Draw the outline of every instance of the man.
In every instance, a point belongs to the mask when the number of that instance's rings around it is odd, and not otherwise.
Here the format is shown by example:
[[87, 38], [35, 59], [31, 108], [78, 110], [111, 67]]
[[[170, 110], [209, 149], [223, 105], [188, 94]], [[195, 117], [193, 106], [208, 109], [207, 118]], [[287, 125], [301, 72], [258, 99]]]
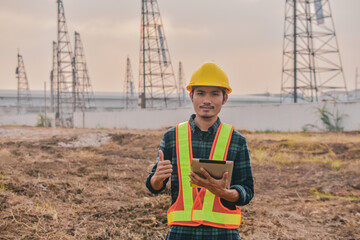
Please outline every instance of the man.
[[[164, 135], [161, 143], [157, 161], [146, 181], [147, 188], [153, 193], [158, 193], [162, 191], [171, 176], [171, 190], [172, 204], [167, 214], [170, 227], [166, 239], [184, 239], [188, 240], [195, 239], [217, 239], [221, 240], [232, 239], [241, 239], [238, 230], [241, 220], [241, 211], [239, 207], [248, 204], [254, 196], [254, 188], [249, 156], [246, 139], [230, 125], [222, 123], [218, 117], [219, 112], [228, 99], [228, 95], [232, 90], [229, 85], [228, 78], [221, 68], [213, 63], [205, 63], [194, 73], [187, 88], [196, 113], [191, 116], [189, 121], [178, 125], [174, 128], [169, 129]], [[190, 165], [192, 158], [234, 161], [232, 179], [228, 179], [228, 175], [226, 171], [221, 179], [216, 179], [210, 176], [206, 170], [201, 169], [205, 179], [190, 170]], [[201, 188], [192, 188], [189, 184], [195, 184]], [[227, 187], [227, 181], [231, 182], [230, 188]]]

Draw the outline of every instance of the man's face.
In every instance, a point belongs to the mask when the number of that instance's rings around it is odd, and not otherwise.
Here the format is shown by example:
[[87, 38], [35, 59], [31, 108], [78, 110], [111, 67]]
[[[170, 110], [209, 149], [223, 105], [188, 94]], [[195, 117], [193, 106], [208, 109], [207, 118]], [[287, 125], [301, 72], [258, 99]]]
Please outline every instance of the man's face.
[[223, 104], [227, 101], [228, 96], [226, 93], [224, 96], [222, 89], [218, 87], [202, 86], [200, 86], [195, 88], [193, 92], [190, 93], [190, 97], [193, 103], [194, 109], [197, 115], [198, 116], [202, 118], [210, 118], [217, 117], [217, 116], [220, 111]]

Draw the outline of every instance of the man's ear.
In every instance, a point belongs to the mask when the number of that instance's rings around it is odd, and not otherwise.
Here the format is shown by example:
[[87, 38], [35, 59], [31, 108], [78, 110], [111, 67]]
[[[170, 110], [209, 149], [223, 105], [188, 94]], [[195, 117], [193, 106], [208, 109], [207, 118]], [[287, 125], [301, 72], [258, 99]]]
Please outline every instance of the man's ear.
[[223, 106], [227, 101], [228, 99], [228, 95], [226, 92], [223, 97], [223, 104], [222, 102]]
[[193, 102], [193, 92], [192, 90], [189, 94], [189, 96], [192, 102]]

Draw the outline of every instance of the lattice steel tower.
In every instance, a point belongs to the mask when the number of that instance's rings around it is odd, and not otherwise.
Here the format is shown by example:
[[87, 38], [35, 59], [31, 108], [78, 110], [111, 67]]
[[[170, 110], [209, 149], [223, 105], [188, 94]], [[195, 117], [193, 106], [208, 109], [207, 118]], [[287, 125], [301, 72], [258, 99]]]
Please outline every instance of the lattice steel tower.
[[22, 55], [21, 56], [18, 50], [17, 59], [16, 75], [17, 81], [17, 109], [19, 113], [21, 108], [26, 108], [31, 106], [31, 94], [29, 89], [29, 85]]
[[141, 102], [141, 108], [152, 107], [168, 107], [171, 105], [180, 105], [180, 100], [175, 77], [166, 39], [157, 1], [155, 0], [142, 0], [141, 36], [140, 41], [140, 53], [139, 76], [139, 91]]
[[56, 95], [55, 88], [55, 84], [57, 80], [57, 44], [54, 40], [53, 43], [53, 54], [52, 65], [52, 69], [50, 73], [50, 111], [53, 112], [54, 112], [55, 99]]
[[186, 94], [185, 87], [186, 83], [185, 82], [185, 77], [182, 63], [180, 60], [179, 65], [178, 86], [180, 94], [181, 103], [186, 103]]
[[134, 93], [134, 82], [132, 69], [130, 59], [128, 55], [127, 60], [127, 62], [125, 78], [124, 85], [124, 91], [126, 94], [126, 108], [129, 108], [130, 99], [134, 99], [135, 98]]
[[75, 80], [74, 83], [76, 85], [75, 88], [76, 96], [74, 100], [75, 101], [74, 106], [74, 111], [81, 111], [83, 112], [95, 107], [95, 103], [94, 96], [87, 67], [84, 50], [80, 35], [78, 32], [75, 32], [75, 42], [74, 55], [73, 64]]
[[284, 32], [282, 74], [281, 89], [282, 101], [286, 101], [287, 98], [292, 98], [295, 103], [300, 99], [304, 101], [318, 101], [320, 97], [324, 98], [329, 97], [334, 97], [337, 90], [347, 94], [347, 89], [336, 35], [329, 0], [286, 0]]
[[62, 0], [57, 0], [58, 11], [57, 18], [57, 63], [56, 86], [57, 91], [56, 112], [56, 126], [73, 127], [73, 117], [75, 97], [74, 70], [72, 60], [73, 62], [73, 55], [66, 22], [64, 8]]

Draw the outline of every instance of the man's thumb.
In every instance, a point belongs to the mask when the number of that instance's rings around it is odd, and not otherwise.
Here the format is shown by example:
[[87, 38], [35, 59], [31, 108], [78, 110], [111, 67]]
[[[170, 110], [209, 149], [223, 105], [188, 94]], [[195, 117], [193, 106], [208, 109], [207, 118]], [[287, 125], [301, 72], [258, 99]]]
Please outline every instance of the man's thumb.
[[159, 150], [159, 161], [164, 161], [164, 155], [162, 150]]

